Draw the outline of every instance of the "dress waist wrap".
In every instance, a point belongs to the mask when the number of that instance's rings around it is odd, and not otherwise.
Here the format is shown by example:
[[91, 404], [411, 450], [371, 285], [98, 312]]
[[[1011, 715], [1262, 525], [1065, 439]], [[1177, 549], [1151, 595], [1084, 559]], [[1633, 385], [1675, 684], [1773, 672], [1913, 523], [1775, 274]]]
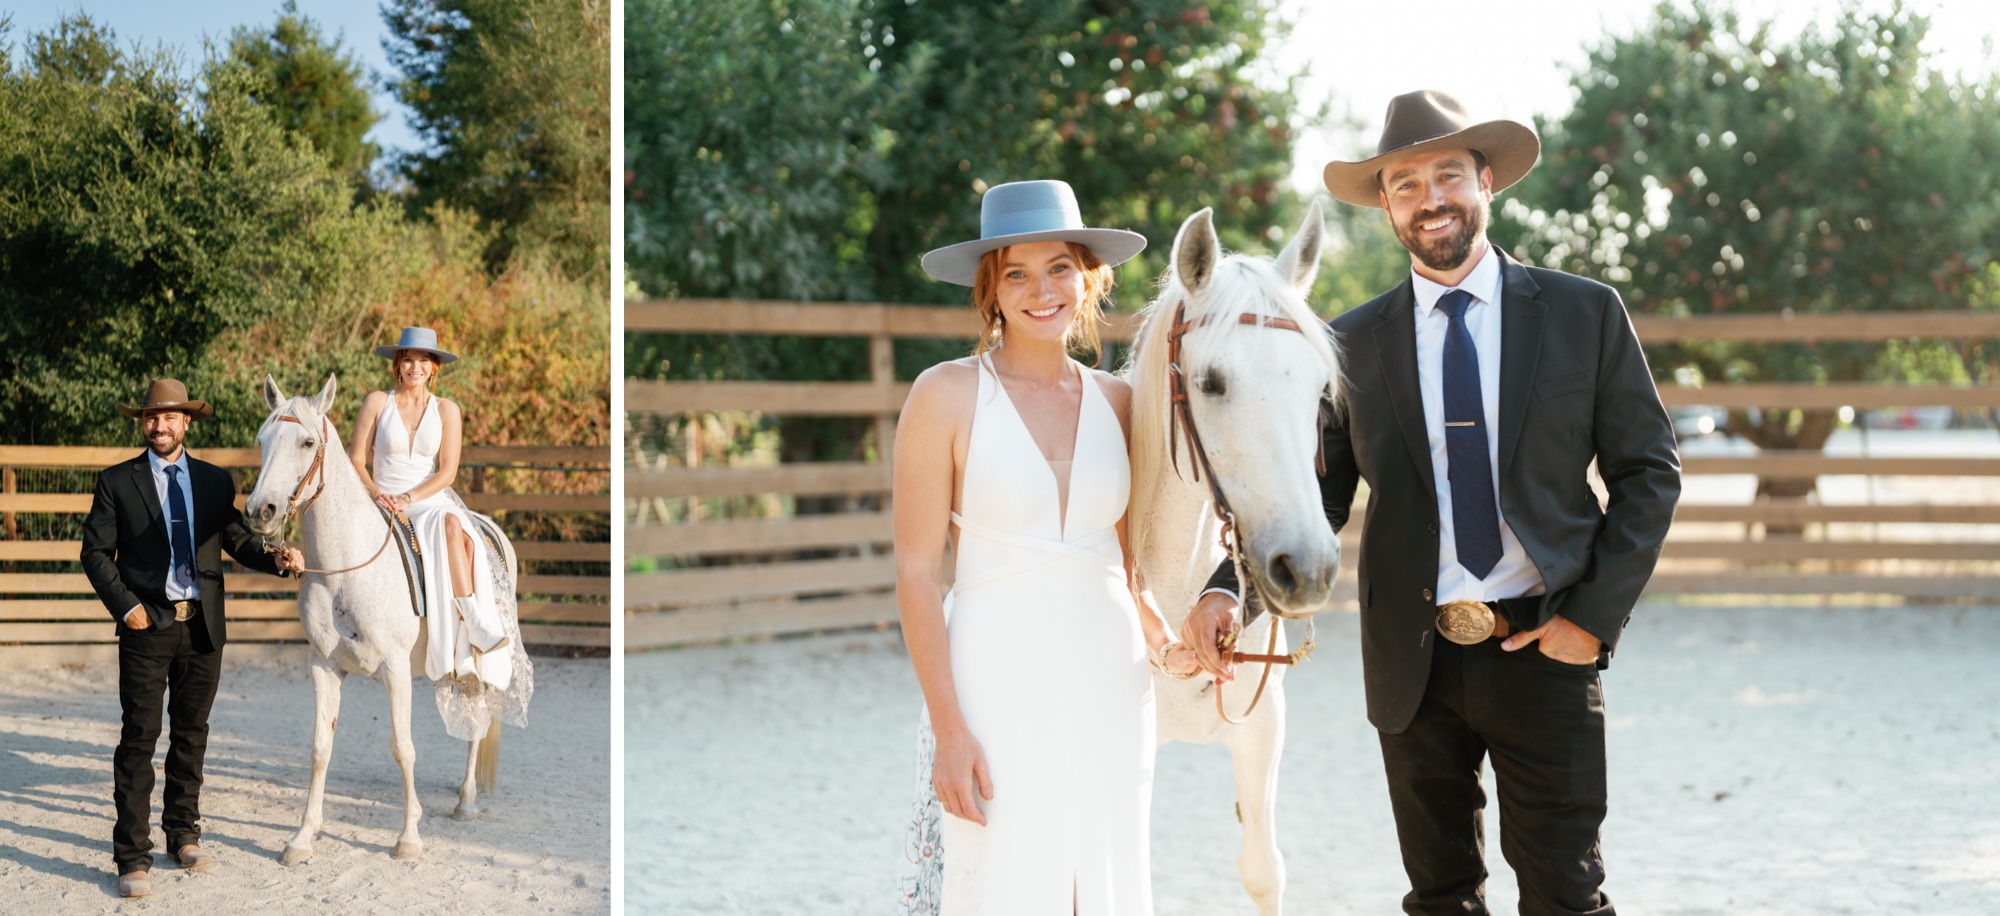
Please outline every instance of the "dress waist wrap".
[[1027, 552], [1010, 560], [967, 571], [960, 571], [949, 593], [954, 595], [1064, 559], [1076, 561], [1092, 567], [1113, 571], [1122, 570], [1123, 556], [1115, 527], [1108, 527], [1072, 540], [1057, 540], [989, 527], [969, 520], [955, 511], [950, 516], [960, 529], [961, 537], [977, 538]]

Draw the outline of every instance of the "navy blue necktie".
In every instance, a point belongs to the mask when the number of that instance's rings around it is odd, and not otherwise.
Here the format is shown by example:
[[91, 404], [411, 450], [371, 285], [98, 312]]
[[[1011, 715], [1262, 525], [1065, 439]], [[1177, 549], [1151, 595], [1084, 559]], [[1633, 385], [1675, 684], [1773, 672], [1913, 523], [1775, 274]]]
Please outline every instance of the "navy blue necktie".
[[181, 469], [176, 465], [169, 465], [165, 468], [168, 478], [168, 506], [172, 517], [168, 520], [174, 574], [182, 586], [190, 590], [194, 589], [193, 555], [194, 551], [187, 502], [178, 483], [178, 477]]
[[1477, 578], [1484, 579], [1495, 567], [1502, 554], [1482, 394], [1478, 352], [1463, 317], [1471, 302], [1471, 294], [1457, 288], [1443, 294], [1436, 306], [1450, 318], [1443, 353], [1443, 393], [1445, 433], [1452, 500], [1454, 537], [1459, 564]]

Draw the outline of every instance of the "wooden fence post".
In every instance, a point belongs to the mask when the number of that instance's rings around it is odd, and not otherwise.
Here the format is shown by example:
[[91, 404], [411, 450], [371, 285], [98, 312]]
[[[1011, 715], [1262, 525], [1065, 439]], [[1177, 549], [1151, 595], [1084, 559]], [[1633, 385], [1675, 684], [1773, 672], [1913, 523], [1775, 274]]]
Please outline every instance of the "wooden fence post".
[[[690, 469], [697, 469], [703, 466], [703, 441], [701, 416], [698, 412], [690, 411], [686, 414], [687, 420], [683, 465]], [[684, 523], [693, 524], [700, 522], [703, 517], [703, 504], [700, 499], [691, 497], [687, 502]], [[663, 506], [662, 508], [662, 521], [666, 520]]]
[[[12, 466], [0, 470], [0, 493], [11, 495], [17, 492], [17, 472]], [[4, 527], [6, 540], [18, 540], [19, 536], [15, 512], [9, 511], [4, 514]]]
[[[886, 327], [870, 336], [870, 366], [872, 383], [882, 391], [883, 401], [888, 401], [896, 381], [893, 338]], [[877, 458], [884, 464], [890, 463], [894, 440], [898, 410], [885, 410], [874, 417]]]

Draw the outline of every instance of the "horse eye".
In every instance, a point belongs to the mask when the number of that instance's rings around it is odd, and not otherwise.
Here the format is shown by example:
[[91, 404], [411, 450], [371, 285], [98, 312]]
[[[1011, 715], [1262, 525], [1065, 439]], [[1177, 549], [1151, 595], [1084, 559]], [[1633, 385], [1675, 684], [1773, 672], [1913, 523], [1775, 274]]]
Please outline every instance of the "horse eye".
[[1202, 376], [1198, 383], [1198, 388], [1202, 393], [1213, 396], [1222, 396], [1227, 391], [1223, 374], [1220, 370], [1211, 370]]
[[312, 440], [308, 439], [302, 441], [301, 446], [305, 449], [311, 449], [315, 447], [315, 444]]

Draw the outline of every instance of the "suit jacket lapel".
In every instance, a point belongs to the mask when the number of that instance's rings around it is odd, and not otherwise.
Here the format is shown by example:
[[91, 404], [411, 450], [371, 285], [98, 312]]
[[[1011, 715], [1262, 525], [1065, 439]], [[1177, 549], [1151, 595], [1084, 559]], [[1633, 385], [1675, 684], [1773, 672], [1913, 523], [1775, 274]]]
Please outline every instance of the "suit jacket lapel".
[[1504, 489], [1531, 393], [1546, 323], [1543, 319], [1548, 307], [1534, 298], [1539, 292], [1539, 287], [1520, 264], [1503, 256], [1502, 347], [1500, 377], [1498, 471]]
[[160, 501], [159, 494], [152, 475], [150, 460], [143, 452], [133, 464], [132, 482], [156, 529], [164, 539], [168, 539], [169, 535]]
[[1412, 282], [1407, 277], [1381, 307], [1382, 322], [1374, 327], [1372, 336], [1388, 393], [1408, 452], [1427, 487], [1427, 492], [1436, 493], [1436, 483], [1431, 461], [1415, 350], [1414, 297]]

